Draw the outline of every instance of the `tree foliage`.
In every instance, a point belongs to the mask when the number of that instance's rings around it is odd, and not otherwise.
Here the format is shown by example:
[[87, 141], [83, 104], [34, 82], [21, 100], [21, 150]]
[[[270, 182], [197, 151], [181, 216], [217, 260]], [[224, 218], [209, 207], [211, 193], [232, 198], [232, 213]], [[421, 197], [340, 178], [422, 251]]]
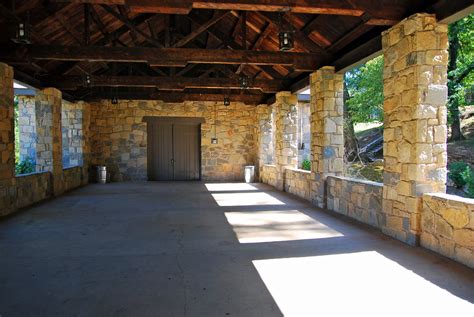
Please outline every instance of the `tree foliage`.
[[346, 102], [349, 114], [351, 116], [353, 124], [365, 122], [383, 121], [383, 56], [379, 56], [369, 61], [363, 65], [353, 69], [345, 73], [345, 81], [348, 97]]
[[467, 89], [471, 89], [474, 85], [474, 30], [474, 14], [472, 14], [454, 23], [450, 24], [448, 33], [449, 39], [449, 51], [448, 78], [448, 90], [449, 96], [448, 100], [449, 118], [452, 129], [452, 139], [457, 140], [463, 138], [460, 128], [459, 115], [459, 108], [465, 106], [467, 102], [465, 97]]

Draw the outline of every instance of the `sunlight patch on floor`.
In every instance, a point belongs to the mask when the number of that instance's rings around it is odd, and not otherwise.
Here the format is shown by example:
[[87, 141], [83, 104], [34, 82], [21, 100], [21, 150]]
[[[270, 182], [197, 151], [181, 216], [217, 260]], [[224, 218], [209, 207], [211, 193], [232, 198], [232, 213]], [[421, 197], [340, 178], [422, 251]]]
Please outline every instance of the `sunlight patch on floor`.
[[254, 186], [246, 183], [207, 183], [205, 185], [208, 191], [212, 192], [225, 191], [254, 191], [259, 189]]
[[423, 316], [474, 316], [474, 305], [452, 294], [395, 262], [374, 251], [346, 254], [340, 254], [308, 257], [261, 260], [254, 260], [253, 263], [259, 274], [284, 316]]
[[238, 212], [226, 212], [225, 216], [235, 232], [240, 243], [252, 243], [299, 240], [308, 239], [316, 239], [343, 236], [341, 233], [327, 226], [296, 210], [286, 210], [284, 211], [260, 211]]
[[227, 207], [232, 206], [242, 206], [265, 205], [284, 205], [286, 204], [266, 193], [260, 192], [257, 193], [251, 192], [247, 193], [241, 193], [211, 194], [219, 206]]

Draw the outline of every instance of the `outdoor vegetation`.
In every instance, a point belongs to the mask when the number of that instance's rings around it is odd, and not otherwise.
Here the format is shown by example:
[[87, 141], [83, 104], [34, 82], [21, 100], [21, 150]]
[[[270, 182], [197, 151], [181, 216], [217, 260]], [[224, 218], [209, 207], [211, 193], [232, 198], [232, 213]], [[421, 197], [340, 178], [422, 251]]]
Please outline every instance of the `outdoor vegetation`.
[[[358, 67], [346, 72], [344, 79], [345, 153], [345, 160], [348, 167], [346, 172], [349, 176], [382, 182], [383, 169], [383, 56], [379, 56]], [[456, 162], [448, 156], [449, 164], [449, 173], [448, 192], [466, 196], [474, 197], [474, 170], [472, 165], [474, 154], [474, 101], [472, 97], [474, 89], [474, 31], [474, 13], [449, 26], [448, 99], [448, 123], [449, 127], [448, 146], [448, 153], [458, 147], [468, 148], [464, 157], [456, 157]]]
[[22, 160], [20, 158], [20, 139], [19, 116], [19, 101], [17, 96], [15, 96], [14, 101], [14, 137], [15, 145], [14, 143], [15, 149], [15, 170], [16, 174], [24, 174], [31, 173], [35, 171], [35, 165], [34, 161], [30, 158], [26, 158]]

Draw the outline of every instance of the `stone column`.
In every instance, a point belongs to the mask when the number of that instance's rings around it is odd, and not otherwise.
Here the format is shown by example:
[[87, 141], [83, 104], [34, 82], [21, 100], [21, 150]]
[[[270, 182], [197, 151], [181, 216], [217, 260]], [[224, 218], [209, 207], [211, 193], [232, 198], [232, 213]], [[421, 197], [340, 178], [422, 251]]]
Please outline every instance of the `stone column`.
[[312, 162], [311, 170], [312, 174], [312, 203], [321, 208], [326, 208], [326, 187], [325, 182], [327, 176], [335, 176], [342, 175], [343, 171], [344, 139], [343, 141], [343, 75], [335, 73], [334, 67], [326, 66], [311, 74], [310, 81], [311, 105], [311, 140]]
[[262, 104], [257, 106], [256, 110], [257, 118], [257, 128], [256, 132], [257, 136], [257, 167], [259, 179], [261, 177], [262, 169], [265, 164], [270, 164], [273, 162], [274, 150], [274, 146], [272, 136], [273, 136], [272, 121], [272, 108], [266, 104]]
[[61, 113], [62, 95], [60, 91], [54, 88], [47, 88], [38, 92], [36, 96], [36, 128], [37, 136], [36, 159], [36, 167], [38, 172], [48, 171], [52, 173], [53, 179], [53, 191], [54, 195], [60, 195], [63, 191], [63, 171], [62, 156]]
[[446, 150], [447, 127], [446, 120], [448, 44], [447, 25], [437, 23], [434, 15], [424, 14], [414, 14], [382, 34], [382, 41], [384, 57], [384, 151], [385, 167], [384, 171], [383, 210], [385, 217], [383, 232], [411, 245], [418, 245], [420, 230], [421, 196], [427, 192], [445, 192], [447, 155]]
[[82, 185], [88, 184], [89, 180], [89, 171], [91, 159], [91, 155], [90, 136], [91, 134], [90, 129], [91, 115], [90, 104], [85, 102], [81, 102], [82, 108], [82, 131], [83, 135], [82, 150], [83, 155], [82, 180]]
[[275, 109], [275, 162], [277, 170], [277, 189], [284, 191], [284, 183], [285, 169], [288, 167], [295, 168], [297, 165], [298, 150], [297, 127], [297, 96], [286, 91], [285, 92], [276, 93], [276, 101], [274, 105]]
[[14, 145], [14, 105], [13, 74], [13, 68], [3, 63], [0, 63], [0, 215], [5, 215], [14, 211], [15, 199], [15, 168]]

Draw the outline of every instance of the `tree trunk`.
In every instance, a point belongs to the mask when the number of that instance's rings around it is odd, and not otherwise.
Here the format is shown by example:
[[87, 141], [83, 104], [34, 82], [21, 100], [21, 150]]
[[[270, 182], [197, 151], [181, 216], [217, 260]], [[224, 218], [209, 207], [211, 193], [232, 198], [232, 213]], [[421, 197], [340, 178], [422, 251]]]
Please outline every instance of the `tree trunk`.
[[450, 141], [456, 141], [465, 139], [462, 133], [461, 128], [459, 105], [456, 99], [452, 98], [456, 92], [456, 88], [457, 84], [455, 79], [452, 74], [456, 68], [459, 46], [458, 28], [455, 24], [450, 28], [449, 51], [448, 78], [448, 110], [450, 114], [451, 120], [451, 134]]
[[359, 148], [357, 139], [355, 135], [353, 120], [349, 110], [348, 109], [347, 101], [349, 98], [348, 92], [345, 82], [344, 85], [344, 92], [343, 96], [344, 102], [343, 110], [344, 114], [344, 147], [345, 150], [344, 157], [345, 162], [352, 162], [358, 159], [358, 154]]

